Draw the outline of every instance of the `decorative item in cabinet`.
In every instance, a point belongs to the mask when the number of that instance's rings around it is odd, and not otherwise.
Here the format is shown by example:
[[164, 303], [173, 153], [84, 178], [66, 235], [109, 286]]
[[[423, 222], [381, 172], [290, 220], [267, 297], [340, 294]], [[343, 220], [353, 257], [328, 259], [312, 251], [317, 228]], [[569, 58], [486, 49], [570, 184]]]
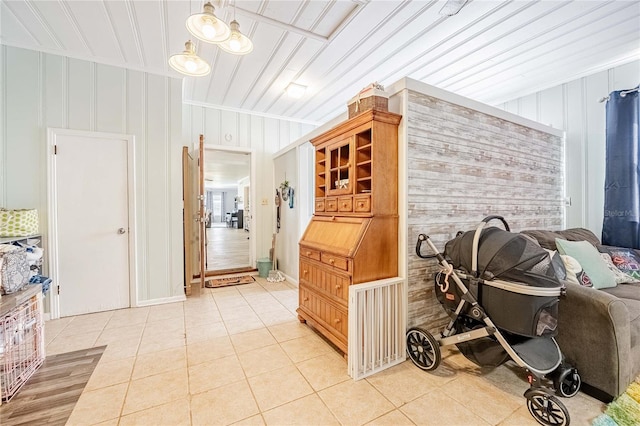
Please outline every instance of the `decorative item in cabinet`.
[[[351, 156], [350, 151], [350, 140], [346, 139], [327, 147], [329, 154], [329, 171], [328, 175], [329, 183], [327, 194], [334, 195], [346, 194], [351, 192], [351, 184], [350, 177], [351, 167], [350, 160]], [[325, 180], [328, 178], [325, 174]]]
[[18, 292], [3, 296], [0, 300], [0, 400], [6, 401], [13, 397], [24, 384], [42, 364], [45, 358], [42, 295], [42, 286], [38, 284], [30, 284]]

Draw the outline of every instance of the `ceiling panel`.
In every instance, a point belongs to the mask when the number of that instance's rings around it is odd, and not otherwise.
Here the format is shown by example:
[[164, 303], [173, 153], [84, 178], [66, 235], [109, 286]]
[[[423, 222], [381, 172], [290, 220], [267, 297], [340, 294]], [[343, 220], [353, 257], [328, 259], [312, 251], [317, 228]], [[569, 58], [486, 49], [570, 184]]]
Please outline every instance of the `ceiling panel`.
[[[64, 47], [55, 36], [50, 26], [45, 19], [40, 13], [30, 2], [22, 1], [18, 2], [13, 1], [9, 2], [2, 2], [3, 8], [3, 12], [8, 11], [20, 24], [24, 28], [32, 35], [31, 39], [35, 40], [34, 47], [39, 47], [44, 49], [64, 51]], [[22, 40], [19, 35], [8, 33], [12, 28], [3, 26], [0, 30], [3, 35], [3, 40], [18, 40], [17, 44], [29, 46], [31, 40]]]
[[[555, 65], [560, 69], [563, 63], [570, 65], [577, 59], [584, 58], [594, 65], [600, 60], [598, 56], [593, 54], [604, 48], [593, 48], [598, 45], [609, 40], [615, 41], [622, 33], [628, 33], [633, 37], [637, 37], [637, 31], [632, 24], [638, 19], [638, 15], [627, 15], [620, 17], [615, 25], [603, 20], [590, 24], [588, 32], [594, 37], [588, 45], [582, 42], [585, 35], [583, 28], [563, 34], [563, 38], [555, 38], [553, 42], [542, 43], [535, 41], [527, 45], [527, 49], [510, 50], [503, 58], [495, 57], [491, 62], [497, 64], [482, 71], [475, 71], [473, 75], [449, 86], [454, 90], [463, 91], [474, 85], [483, 85], [485, 80], [489, 78], [504, 79], [512, 74], [523, 75], [535, 75], [544, 64]], [[535, 68], [529, 65], [533, 62], [537, 63]]]
[[127, 1], [110, 0], [104, 1], [104, 5], [120, 44], [125, 61], [125, 66], [138, 67], [144, 67], [141, 47], [137, 22], [134, 27], [135, 17], [130, 12], [134, 12], [131, 4]]
[[207, 186], [229, 187], [237, 185], [239, 180], [249, 177], [250, 173], [250, 154], [213, 150], [205, 150], [205, 177]]
[[94, 55], [88, 47], [85, 41], [85, 36], [81, 31], [68, 3], [64, 2], [54, 2], [28, 1], [27, 4], [31, 5], [34, 13], [46, 21], [46, 26], [50, 28], [56, 38], [65, 50], [73, 52], [78, 55]]
[[14, 14], [11, 8], [5, 2], [0, 2], [0, 27], [2, 30], [1, 34], [3, 43], [7, 42], [21, 45], [26, 44], [28, 45], [39, 44], [39, 42], [35, 37], [22, 23]]
[[91, 3], [79, 1], [64, 3], [74, 17], [79, 30], [87, 44], [90, 52], [107, 60], [111, 61], [124, 62], [125, 58], [117, 37], [117, 35], [113, 27], [107, 10], [104, 3], [100, 2], [98, 5]]
[[[406, 76], [488, 103], [502, 102], [640, 57], [640, 1], [616, 0], [544, 0], [470, 0], [456, 16], [448, 17], [438, 14], [446, 0], [312, 0], [213, 0], [218, 17], [228, 23], [235, 16], [241, 26], [241, 31], [254, 41], [254, 51], [245, 56], [237, 57], [222, 51], [216, 46], [194, 40], [197, 53], [212, 65], [211, 75], [199, 78], [184, 78], [184, 100], [316, 123], [327, 121], [346, 109], [346, 102], [363, 87], [374, 81], [387, 85]], [[185, 28], [185, 20], [190, 14], [202, 12], [203, 0], [2, 0], [0, 38], [3, 44], [33, 49], [175, 77], [183, 77], [166, 65], [169, 57], [184, 50], [184, 44], [191, 36]], [[292, 99], [284, 94], [284, 88], [291, 82], [307, 85], [307, 94], [301, 99]]]

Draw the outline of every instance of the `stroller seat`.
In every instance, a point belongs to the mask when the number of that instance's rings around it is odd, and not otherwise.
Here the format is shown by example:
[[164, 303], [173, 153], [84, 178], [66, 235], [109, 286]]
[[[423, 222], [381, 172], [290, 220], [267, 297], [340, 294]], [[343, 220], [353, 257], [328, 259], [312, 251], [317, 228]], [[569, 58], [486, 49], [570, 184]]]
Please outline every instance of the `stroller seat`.
[[511, 347], [517, 354], [528, 366], [531, 370], [535, 370], [541, 374], [546, 374], [556, 369], [560, 364], [562, 360], [562, 355], [555, 339], [539, 337], [537, 338], [530, 338], [514, 344]]

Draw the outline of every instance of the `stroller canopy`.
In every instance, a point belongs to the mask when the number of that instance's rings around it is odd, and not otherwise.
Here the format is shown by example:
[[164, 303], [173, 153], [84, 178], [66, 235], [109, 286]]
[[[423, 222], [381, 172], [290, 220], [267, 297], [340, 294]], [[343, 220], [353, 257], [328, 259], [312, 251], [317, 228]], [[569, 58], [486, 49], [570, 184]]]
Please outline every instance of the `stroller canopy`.
[[[479, 277], [490, 280], [496, 278], [517, 282], [536, 287], [563, 287], [557, 277], [563, 274], [556, 270], [554, 265], [546, 251], [525, 235], [509, 232], [496, 227], [483, 228], [480, 236], [477, 253], [477, 271]], [[445, 255], [450, 259], [453, 266], [458, 269], [462, 269], [468, 272], [472, 272], [473, 251], [473, 242], [475, 231], [467, 231], [445, 244]]]

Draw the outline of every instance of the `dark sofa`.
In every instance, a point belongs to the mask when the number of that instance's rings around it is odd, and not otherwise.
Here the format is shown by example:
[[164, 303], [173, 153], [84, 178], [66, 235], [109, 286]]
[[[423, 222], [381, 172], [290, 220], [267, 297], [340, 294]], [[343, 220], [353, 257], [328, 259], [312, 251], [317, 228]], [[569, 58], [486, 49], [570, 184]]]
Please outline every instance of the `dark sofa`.
[[[561, 298], [559, 306], [559, 332], [557, 340], [567, 361], [577, 368], [586, 387], [595, 396], [604, 400], [609, 400], [623, 393], [627, 387], [640, 373], [640, 284], [620, 284], [613, 288], [600, 290], [571, 283], [567, 283], [566, 297]], [[563, 231], [521, 231], [537, 240], [542, 247], [555, 250], [555, 237], [571, 241], [585, 240], [598, 247], [601, 241], [590, 231], [580, 227]]]

